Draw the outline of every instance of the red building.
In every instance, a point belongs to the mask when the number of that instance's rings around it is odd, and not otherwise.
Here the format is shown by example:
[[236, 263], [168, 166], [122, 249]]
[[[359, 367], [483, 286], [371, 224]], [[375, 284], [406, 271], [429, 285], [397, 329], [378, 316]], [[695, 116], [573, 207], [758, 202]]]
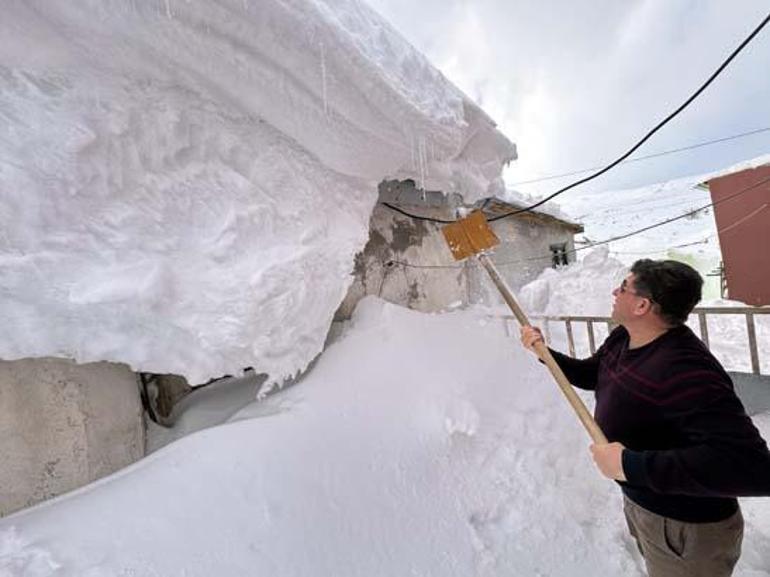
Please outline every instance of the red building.
[[727, 283], [728, 298], [744, 302], [753, 306], [770, 305], [770, 164], [745, 170], [710, 180], [708, 184], [712, 198]]

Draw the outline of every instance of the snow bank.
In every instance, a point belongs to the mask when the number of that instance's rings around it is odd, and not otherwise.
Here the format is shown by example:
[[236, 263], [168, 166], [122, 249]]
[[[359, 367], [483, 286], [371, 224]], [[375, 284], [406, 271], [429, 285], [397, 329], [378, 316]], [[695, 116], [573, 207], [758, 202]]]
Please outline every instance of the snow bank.
[[411, 177], [434, 189], [463, 192], [470, 201], [499, 189], [501, 167], [515, 156], [515, 149], [483, 114], [373, 12], [355, 0], [131, 2], [120, 0], [87, 0], [75, 3], [9, 2], [0, 21], [0, 292], [0, 359], [52, 356], [127, 362], [136, 370], [185, 375], [193, 384], [252, 365], [278, 379], [302, 370], [321, 349], [328, 325], [350, 282], [354, 254], [363, 247], [380, 179]]
[[[606, 245], [589, 251], [582, 260], [557, 269], [545, 269], [537, 279], [521, 288], [519, 295], [520, 302], [525, 311], [532, 316], [587, 316], [610, 317], [612, 305], [612, 292], [628, 273], [630, 267], [611, 256]], [[748, 332], [744, 314], [707, 315], [710, 349], [729, 371], [751, 372]], [[770, 315], [755, 315], [754, 320], [759, 352], [761, 374], [770, 374], [770, 369], [767, 360], [770, 356]], [[573, 336], [577, 357], [590, 356], [589, 338], [586, 323], [576, 322], [573, 326]], [[549, 322], [548, 326], [551, 345], [560, 350], [567, 351], [569, 346], [564, 322]], [[745, 303], [720, 299], [703, 299], [697, 307], [731, 308], [746, 307]], [[597, 347], [609, 332], [604, 324], [596, 323], [594, 328]], [[688, 324], [696, 334], [700, 335], [699, 318], [691, 314]], [[535, 324], [546, 325], [543, 321], [535, 319]]]
[[[619, 489], [596, 472], [587, 449], [589, 439], [543, 368], [481, 310], [429, 316], [369, 298], [362, 301], [345, 335], [328, 349], [300, 386], [289, 388], [241, 412], [235, 422], [186, 437], [124, 471], [73, 494], [0, 521], [0, 573], [38, 577], [147, 575], [182, 576], [300, 575], [371, 576], [416, 575], [446, 577], [502, 575], [580, 577], [642, 576], [641, 561], [623, 523]], [[747, 525], [744, 554], [735, 577], [769, 576], [770, 499], [744, 500]]]
[[538, 278], [523, 287], [519, 293], [522, 306], [532, 315], [610, 316], [612, 304], [612, 290], [618, 286], [627, 273], [627, 266], [610, 256], [606, 245], [592, 250], [580, 261], [564, 267], [545, 269]]

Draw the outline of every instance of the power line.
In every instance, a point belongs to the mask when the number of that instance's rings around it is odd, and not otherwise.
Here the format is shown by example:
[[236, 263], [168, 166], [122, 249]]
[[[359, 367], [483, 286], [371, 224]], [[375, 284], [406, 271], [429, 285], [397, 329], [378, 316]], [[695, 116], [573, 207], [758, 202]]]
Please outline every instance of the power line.
[[[617, 164], [628, 164], [681, 152], [695, 149], [714, 144], [733, 140], [764, 132], [770, 131], [770, 127], [766, 127], [726, 137], [706, 141], [691, 145], [659, 152], [622, 161]], [[511, 183], [510, 186], [515, 186], [540, 182], [581, 174], [601, 169], [603, 165], [579, 170], [563, 173], [546, 176], [533, 179]]]
[[403, 215], [419, 221], [432, 222], [443, 224], [447, 224], [452, 223], [457, 221], [453, 220], [446, 220], [412, 214], [389, 203], [383, 202], [381, 204], [394, 211]]
[[610, 251], [614, 254], [637, 255], [641, 255], [660, 252], [665, 252], [671, 249], [682, 248], [703, 244], [708, 244], [711, 239], [736, 228], [744, 224], [762, 212], [770, 206], [770, 203], [766, 203], [727, 226], [722, 228], [700, 240], [659, 249], [644, 251]]
[[[770, 13], [762, 21], [701, 86], [681, 105], [658, 124], [624, 154], [613, 162], [592, 175], [577, 181], [560, 189], [532, 205], [490, 218], [489, 223], [518, 214], [531, 211], [559, 195], [569, 190], [596, 178], [622, 163], [660, 129], [685, 109], [690, 104], [707, 88], [770, 21]], [[387, 207], [405, 216], [418, 220], [443, 224], [454, 222], [453, 220], [445, 220], [411, 214], [388, 203], [382, 203]], [[736, 138], [743, 135], [736, 135], [724, 139]], [[761, 132], [770, 129], [769, 127], [754, 132]], [[699, 145], [693, 145], [692, 148], [707, 144], [703, 143]], [[661, 155], [669, 152], [655, 153]], [[641, 157], [635, 160], [640, 160], [645, 157]]]
[[[390, 203], [382, 202], [381, 204], [390, 209], [400, 214], [419, 221], [430, 222], [441, 224], [448, 224], [456, 222], [456, 220], [448, 220], [413, 214]], [[606, 212], [612, 210], [622, 209], [633, 206], [642, 205], [650, 203], [660, 202], [659, 198], [653, 196], [622, 205], [613, 205], [592, 211], [595, 214], [599, 212]], [[694, 201], [685, 198], [681, 198], [669, 203], [656, 205], [652, 208], [658, 209], [692, 202]], [[624, 211], [625, 214], [631, 214], [645, 212], [649, 212], [650, 208], [639, 208], [634, 211]], [[586, 215], [576, 218], [579, 223]], [[489, 199], [485, 199], [485, 204], [479, 209], [482, 210]], [[494, 218], [488, 218], [489, 223], [496, 219]], [[656, 192], [659, 192], [663, 185], [660, 186]], [[686, 189], [689, 192], [693, 189]]]
[[[622, 240], [659, 227], [694, 215], [699, 212], [726, 202], [770, 182], [770, 177], [767, 177], [728, 196], [715, 202], [710, 203], [678, 216], [669, 218], [659, 222], [610, 238], [566, 251], [570, 254], [604, 245], [618, 240]], [[390, 260], [385, 263], [386, 267], [398, 265], [411, 268], [426, 269], [461, 269], [464, 265], [418, 265], [402, 261]], [[494, 263], [498, 266], [506, 266], [539, 260], [553, 259], [553, 254], [531, 257], [504, 262]], [[747, 220], [765, 208], [764, 206], [742, 219]], [[741, 220], [720, 231], [725, 231], [732, 227], [742, 223]]]
[[710, 235], [702, 240], [656, 249], [652, 249], [645, 251], [610, 251], [611, 254], [622, 255], [634, 255], [641, 256], [659, 253], [665, 253], [672, 249], [683, 248], [699, 245], [706, 244], [713, 235]]
[[524, 212], [528, 212], [565, 192], [600, 176], [613, 168], [631, 155], [659, 130], [688, 106], [706, 89], [765, 26], [770, 20], [770, 13], [762, 21], [751, 33], [730, 55], [707, 80], [703, 85], [699, 88], [681, 105], [664, 119], [623, 155], [601, 170], [585, 178], [579, 180], [561, 189], [528, 207], [495, 217], [489, 221], [491, 222]]
[[[721, 204], [748, 192], [766, 183], [770, 182], [770, 177], [767, 177], [724, 198], [675, 217], [669, 218], [651, 225], [614, 237], [588, 245], [567, 251], [569, 253], [574, 253], [610, 243], [618, 240], [622, 240], [653, 229], [694, 215], [701, 211]], [[541, 259], [545, 257], [536, 257], [529, 259], [523, 259], [506, 263], [498, 263], [498, 266], [529, 260]]]

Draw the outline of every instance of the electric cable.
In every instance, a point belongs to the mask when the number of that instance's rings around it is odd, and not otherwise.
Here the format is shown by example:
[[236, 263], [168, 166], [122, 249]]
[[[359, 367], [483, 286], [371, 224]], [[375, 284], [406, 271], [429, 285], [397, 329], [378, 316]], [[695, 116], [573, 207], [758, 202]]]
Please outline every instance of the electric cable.
[[[617, 164], [628, 164], [690, 150], [714, 144], [733, 140], [764, 132], [770, 131], [770, 127], [766, 127], [734, 135], [702, 142], [696, 144], [654, 153], [625, 160]], [[552, 180], [585, 173], [601, 169], [604, 165], [546, 176], [528, 180], [510, 183], [510, 186], [516, 186]]]
[[[608, 239], [566, 251], [568, 253], [574, 253], [610, 243], [618, 240], [622, 240], [653, 229], [694, 215], [701, 211], [721, 204], [748, 192], [766, 183], [770, 182], [770, 177], [767, 177], [724, 198], [708, 204], [678, 216], [669, 218], [651, 225]], [[522, 261], [513, 261], [506, 263], [496, 263], [501, 266], [517, 263]], [[538, 260], [544, 257], [534, 257], [529, 259], [521, 259], [524, 260]], [[550, 254], [548, 258], [553, 257]]]
[[[580, 185], [599, 177], [627, 159], [659, 130], [684, 110], [711, 84], [750, 42], [754, 39], [770, 20], [770, 12], [762, 21], [741, 43], [716, 70], [687, 100], [660, 122], [640, 140], [625, 153], [613, 162], [592, 175], [577, 181], [562, 188], [529, 206], [487, 219], [490, 223], [515, 215], [531, 211], [559, 195]], [[448, 224], [455, 221], [415, 215], [396, 207], [389, 203], [381, 203], [387, 207], [403, 215], [417, 220], [442, 224]], [[751, 133], [719, 139], [713, 142], [726, 140], [768, 130], [768, 128], [763, 128]], [[706, 144], [706, 143], [689, 147], [684, 147], [680, 150], [685, 150]], [[665, 153], [657, 153], [658, 157]], [[654, 156], [649, 154], [648, 158]]]
[[686, 101], [670, 114], [625, 153], [613, 162], [601, 170], [589, 176], [564, 187], [528, 207], [497, 216], [488, 220], [491, 222], [532, 210], [569, 190], [594, 179], [609, 171], [628, 157], [645, 143], [650, 137], [680, 113], [700, 95], [722, 72], [732, 61], [756, 36], [767, 24], [770, 19], [769, 13], [762, 21], [716, 70]]
[[[567, 254], [574, 254], [578, 252], [611, 243], [618, 240], [622, 240], [653, 229], [694, 215], [699, 212], [726, 202], [770, 182], [769, 176], [724, 198], [671, 218], [607, 239], [584, 246], [567, 250]], [[474, 264], [462, 265], [419, 265], [397, 260], [390, 260], [385, 262], [385, 267], [391, 267], [397, 265], [413, 268], [436, 269], [460, 269], [466, 266], [479, 266]], [[553, 254], [531, 257], [504, 262], [496, 262], [496, 266], [506, 266], [539, 260], [552, 259]], [[746, 220], [765, 208], [761, 207], [742, 220]], [[736, 226], [741, 222], [737, 222], [730, 226]]]
[[457, 221], [454, 220], [449, 220], [439, 219], [431, 217], [423, 216], [412, 214], [391, 204], [386, 202], [382, 202], [381, 204], [394, 211], [415, 220], [429, 222], [433, 222], [441, 224], [447, 224], [452, 223]]

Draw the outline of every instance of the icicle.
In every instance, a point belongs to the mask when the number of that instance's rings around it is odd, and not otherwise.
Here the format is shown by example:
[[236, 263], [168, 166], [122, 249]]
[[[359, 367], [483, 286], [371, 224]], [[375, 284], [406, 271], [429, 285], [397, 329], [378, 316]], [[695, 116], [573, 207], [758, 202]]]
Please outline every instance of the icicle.
[[415, 154], [415, 137], [413, 133], [410, 133], [410, 145], [411, 163], [411, 167], [412, 171], [417, 171], [417, 162]]
[[327, 87], [327, 77], [325, 55], [325, 50], [323, 42], [320, 42], [321, 62], [322, 88], [322, 92], [323, 104], [324, 115], [328, 117], [328, 110]]
[[166, 14], [166, 15], [169, 19], [173, 18], [173, 15], [171, 9], [170, 0], [165, 0]]
[[425, 189], [426, 171], [425, 139], [421, 136], [418, 143], [418, 150], [420, 173], [420, 187], [422, 191], [422, 200], [425, 201], [426, 199]]

